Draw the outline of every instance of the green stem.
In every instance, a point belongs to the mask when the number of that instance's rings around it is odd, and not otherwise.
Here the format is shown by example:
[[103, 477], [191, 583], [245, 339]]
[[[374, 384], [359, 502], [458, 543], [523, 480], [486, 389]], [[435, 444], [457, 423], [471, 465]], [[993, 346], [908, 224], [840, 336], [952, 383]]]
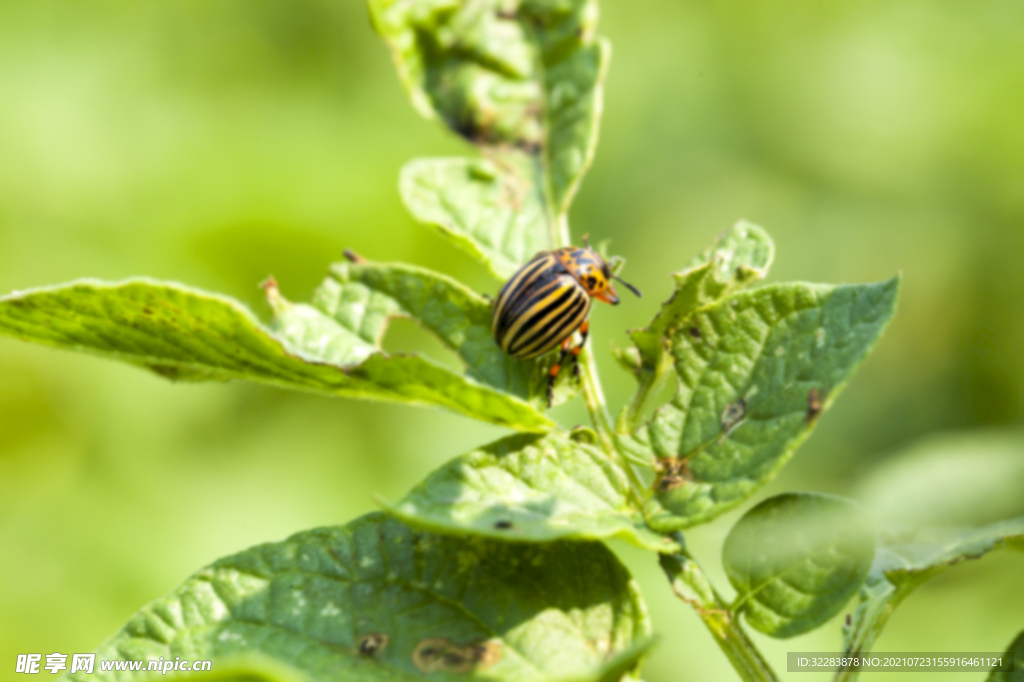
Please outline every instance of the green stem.
[[614, 453], [614, 434], [595, 362], [588, 343], [581, 352], [578, 358], [583, 395], [592, 422], [598, 434], [604, 449], [610, 454]]
[[643, 368], [639, 377], [639, 382], [637, 390], [629, 405], [621, 414], [617, 424], [618, 433], [628, 434], [633, 433], [639, 426], [642, 420], [647, 401], [654, 391], [659, 382], [660, 376], [651, 370]]
[[[744, 682], [778, 682], [778, 678], [743, 629], [736, 616], [714, 589], [700, 567], [684, 550], [680, 554], [660, 554], [660, 564], [669, 579], [674, 593], [682, 600], [692, 606]], [[673, 538], [683, 547], [683, 539], [680, 533], [674, 533]]]
[[[584, 400], [592, 423], [597, 433], [601, 446], [612, 460], [616, 462], [626, 474], [630, 485], [630, 494], [637, 509], [642, 513], [644, 508], [645, 488], [628, 460], [619, 453], [615, 441], [615, 433], [612, 420], [607, 408], [595, 361], [590, 350], [590, 341], [588, 340], [578, 358]], [[570, 235], [567, 216], [563, 213], [553, 223], [553, 238], [558, 246], [567, 245], [570, 241]]]
[[644, 508], [644, 487], [632, 466], [618, 451], [615, 441], [615, 435], [607, 408], [595, 361], [591, 352], [590, 353], [589, 340], [578, 358], [584, 400], [592, 423], [596, 431], [601, 446], [626, 474], [630, 485], [630, 492], [637, 510], [642, 512]]

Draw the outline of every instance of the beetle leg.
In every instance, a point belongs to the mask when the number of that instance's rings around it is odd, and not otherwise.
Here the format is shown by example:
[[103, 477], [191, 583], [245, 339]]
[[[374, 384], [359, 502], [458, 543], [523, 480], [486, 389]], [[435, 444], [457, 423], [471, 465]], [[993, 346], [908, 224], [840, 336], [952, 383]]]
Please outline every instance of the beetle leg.
[[579, 363], [579, 356], [587, 340], [589, 333], [589, 320], [584, 320], [584, 322], [580, 325], [579, 330], [581, 338], [579, 344], [572, 349], [572, 353], [574, 357], [573, 373], [574, 377], [578, 378], [580, 374]]
[[553, 393], [556, 380], [566, 356], [570, 353], [571, 339], [571, 335], [562, 342], [558, 361], [553, 365], [549, 373], [547, 391], [547, 402], [549, 408], [553, 401]]

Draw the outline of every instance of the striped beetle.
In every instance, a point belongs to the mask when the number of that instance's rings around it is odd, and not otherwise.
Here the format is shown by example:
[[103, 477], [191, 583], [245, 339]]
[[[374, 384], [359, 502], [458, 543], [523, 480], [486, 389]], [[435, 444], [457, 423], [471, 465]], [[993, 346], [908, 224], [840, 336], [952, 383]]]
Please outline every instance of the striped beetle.
[[[551, 369], [548, 380], [548, 399], [550, 403], [555, 380], [568, 353], [577, 358], [587, 338], [589, 327], [587, 318], [592, 298], [614, 305], [620, 302], [610, 280], [617, 279], [639, 297], [640, 291], [611, 272], [608, 263], [592, 248], [584, 237], [584, 248], [572, 246], [539, 253], [515, 273], [502, 287], [494, 304], [492, 315], [492, 333], [500, 348], [515, 359], [535, 359], [561, 345], [559, 360]], [[582, 337], [580, 343], [573, 348], [571, 340], [577, 329]], [[574, 365], [574, 371], [578, 373], [578, 365]]]

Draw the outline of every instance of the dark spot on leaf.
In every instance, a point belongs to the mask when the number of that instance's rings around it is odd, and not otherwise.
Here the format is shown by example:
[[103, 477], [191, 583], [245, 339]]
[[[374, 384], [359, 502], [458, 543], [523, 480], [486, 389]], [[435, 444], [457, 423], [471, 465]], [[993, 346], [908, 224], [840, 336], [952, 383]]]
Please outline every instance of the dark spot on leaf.
[[512, 522], [507, 520], [499, 520], [494, 523], [494, 528], [500, 530], [507, 530], [512, 528], [513, 526]]
[[727, 405], [722, 415], [721, 422], [721, 427], [723, 432], [727, 432], [743, 419], [746, 413], [746, 404], [745, 399], [741, 398], [736, 401]]
[[845, 617], [845, 623], [846, 627], [850, 627], [852, 624], [852, 618], [851, 614], [847, 613]]
[[384, 650], [389, 642], [389, 637], [381, 633], [369, 633], [360, 637], [358, 644], [358, 651], [361, 656], [366, 656], [371, 657]]
[[806, 415], [808, 421], [814, 421], [823, 409], [823, 405], [824, 393], [817, 388], [812, 388], [808, 391], [807, 398], [807, 410]]
[[659, 479], [657, 486], [660, 492], [667, 492], [679, 487], [685, 482], [685, 479], [679, 476], [674, 476], [666, 475]]
[[413, 662], [422, 673], [429, 674], [437, 671], [460, 674], [483, 670], [500, 660], [501, 650], [499, 643], [484, 641], [470, 643], [462, 647], [446, 638], [429, 638], [420, 642], [412, 654]]
[[152, 315], [153, 313], [152, 309], [146, 307], [144, 308], [143, 309], [143, 313], [146, 315]]
[[667, 492], [675, 489], [687, 482], [693, 480], [693, 476], [689, 469], [687, 460], [680, 458], [666, 458], [658, 461], [656, 467], [660, 475], [655, 482], [655, 487], [658, 492]]
[[695, 339], [701, 339], [701, 333], [699, 328], [695, 327], [690, 327], [689, 332], [691, 336]]

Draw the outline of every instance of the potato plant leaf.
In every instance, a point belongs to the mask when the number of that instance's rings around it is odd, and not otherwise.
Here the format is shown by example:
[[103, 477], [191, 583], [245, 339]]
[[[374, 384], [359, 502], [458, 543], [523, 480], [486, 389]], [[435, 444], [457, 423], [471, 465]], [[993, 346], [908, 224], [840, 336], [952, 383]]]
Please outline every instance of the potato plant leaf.
[[742, 612], [752, 627], [773, 637], [787, 638], [813, 630], [838, 613], [857, 591], [868, 573], [875, 551], [874, 530], [865, 513], [856, 503], [835, 496], [809, 493], [788, 493], [767, 499], [748, 511], [730, 531], [723, 548], [723, 565], [730, 581], [738, 594], [733, 608], [738, 613]]
[[537, 185], [536, 170], [522, 160], [506, 163], [502, 170], [492, 161], [456, 158], [414, 159], [401, 170], [400, 189], [404, 203], [416, 219], [436, 229], [455, 244], [483, 262], [495, 277], [505, 280], [537, 252], [551, 249], [559, 241], [548, 215], [544, 196]]
[[1005, 652], [1003, 665], [992, 670], [985, 682], [1024, 682], [1024, 631], [1022, 631], [1010, 645]]
[[442, 533], [473, 534], [513, 541], [540, 542], [563, 538], [580, 539], [603, 539], [619, 537], [646, 549], [662, 552], [676, 551], [678, 547], [670, 539], [649, 530], [639, 512], [629, 499], [629, 485], [624, 473], [596, 446], [553, 432], [545, 436], [524, 434], [508, 437], [455, 458], [434, 472], [397, 504], [389, 506], [389, 512], [409, 523]]
[[537, 251], [553, 248], [565, 240], [562, 218], [594, 153], [610, 47], [595, 35], [598, 12], [596, 0], [538, 0], [453, 3], [448, 1], [368, 0], [374, 26], [389, 47], [402, 82], [420, 114], [438, 120], [481, 150], [484, 160], [454, 158], [414, 160], [403, 169], [400, 184], [403, 200], [416, 218], [432, 226], [485, 263], [498, 278], [507, 277]]
[[[358, 682], [417, 680], [570, 680], [604, 682], [635, 668], [651, 642], [645, 606], [633, 581], [615, 556], [600, 543], [572, 542], [529, 544], [436, 535], [414, 530], [381, 514], [369, 514], [342, 527], [322, 528], [300, 533], [282, 542], [258, 546], [220, 560], [196, 573], [171, 594], [145, 607], [97, 651], [99, 659], [210, 659], [214, 665], [239, 655], [259, 656], [296, 670], [312, 680]], [[145, 673], [72, 674], [71, 680], [135, 680]]]
[[819, 415], [830, 405], [881, 334], [894, 312], [898, 283], [896, 279], [875, 284], [838, 286], [792, 283], [773, 285], [731, 295], [698, 311], [669, 341], [679, 385], [673, 400], [659, 408], [648, 425], [624, 440], [634, 460], [655, 454], [659, 471], [647, 515], [652, 528], [664, 532], [704, 523], [745, 500], [772, 477], [810, 433]]
[[711, 304], [738, 289], [765, 277], [774, 257], [774, 244], [766, 232], [758, 226], [744, 221], [740, 221], [719, 235], [714, 244], [694, 259], [686, 269], [673, 275], [675, 290], [648, 326], [629, 332], [635, 345], [634, 360], [626, 357], [621, 351], [617, 354], [628, 370], [635, 374], [640, 384], [637, 395], [642, 398], [633, 402], [624, 415], [623, 430], [632, 431], [641, 417], [640, 411], [646, 396], [658, 390], [672, 366], [672, 358], [668, 348], [669, 342], [699, 309]]
[[[455, 280], [441, 274], [410, 265], [363, 262], [342, 262], [332, 266], [328, 277], [314, 295], [313, 305], [366, 342], [379, 347], [389, 319], [400, 316], [414, 319], [460, 356], [471, 379], [530, 401], [541, 407], [546, 407], [548, 372], [556, 357], [551, 356], [529, 361], [515, 360], [503, 352], [494, 341], [491, 331], [491, 302]], [[578, 383], [566, 370], [559, 378], [555, 395], [563, 400], [572, 396]]]
[[873, 466], [858, 486], [856, 498], [872, 511], [880, 521], [911, 527], [945, 526], [979, 526], [1024, 514], [1024, 430], [975, 429], [967, 432], [935, 434], [915, 443], [907, 450], [887, 456], [880, 465]]
[[[914, 590], [933, 576], [964, 560], [976, 559], [991, 551], [1024, 540], [1024, 516], [978, 528], [950, 528], [881, 533], [878, 539], [878, 548], [873, 564], [866, 580], [860, 591], [858, 603], [848, 626], [844, 626], [843, 637], [845, 652], [854, 654], [868, 653], [896, 607]], [[851, 680], [856, 678], [856, 671], [846, 669], [837, 673], [836, 680]]]
[[246, 308], [234, 300], [174, 284], [142, 279], [113, 283], [87, 280], [0, 297], [0, 334], [49, 345], [93, 353], [152, 369], [165, 377], [193, 380], [220, 380], [243, 379], [288, 388], [351, 397], [439, 406], [479, 419], [521, 430], [547, 430], [553, 424], [527, 402], [456, 374], [444, 367], [419, 356], [389, 355], [312, 307], [278, 301], [277, 334], [261, 325]]

